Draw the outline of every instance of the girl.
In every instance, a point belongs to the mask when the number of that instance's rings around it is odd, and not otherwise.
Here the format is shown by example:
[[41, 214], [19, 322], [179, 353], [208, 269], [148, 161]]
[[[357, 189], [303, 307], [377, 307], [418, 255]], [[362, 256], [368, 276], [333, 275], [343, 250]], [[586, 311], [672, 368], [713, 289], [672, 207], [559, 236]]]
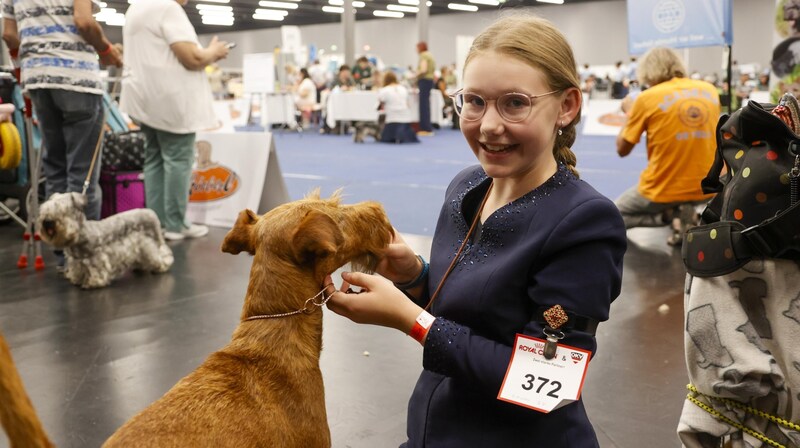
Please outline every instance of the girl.
[[[361, 294], [332, 293], [330, 309], [357, 322], [381, 325], [407, 332], [424, 346], [423, 370], [409, 402], [406, 447], [515, 447], [582, 448], [599, 446], [581, 399], [547, 413], [497, 398], [507, 373], [518, 334], [544, 339], [546, 329], [562, 344], [594, 352], [596, 323], [607, 320], [610, 304], [619, 295], [626, 240], [624, 224], [614, 204], [578, 178], [570, 145], [574, 142], [582, 102], [574, 57], [565, 37], [549, 22], [541, 18], [519, 16], [502, 18], [476, 37], [465, 62], [462, 89], [453, 95], [463, 135], [480, 164], [458, 173], [448, 188], [434, 236], [429, 266], [397, 235], [377, 270], [383, 277], [344, 272], [343, 291], [353, 284], [362, 288]], [[554, 306], [559, 304], [569, 319], [552, 319]]]

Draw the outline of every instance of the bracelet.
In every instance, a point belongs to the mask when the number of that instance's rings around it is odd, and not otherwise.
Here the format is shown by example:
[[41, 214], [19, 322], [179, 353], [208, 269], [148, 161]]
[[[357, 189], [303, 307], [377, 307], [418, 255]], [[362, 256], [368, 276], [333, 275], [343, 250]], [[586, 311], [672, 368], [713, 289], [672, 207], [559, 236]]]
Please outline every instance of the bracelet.
[[432, 325], [436, 318], [426, 311], [424, 309], [418, 316], [415, 321], [414, 325], [408, 335], [421, 344], [422, 344], [425, 337], [428, 331]]
[[409, 282], [405, 283], [395, 283], [395, 286], [400, 289], [405, 290], [411, 289], [416, 287], [422, 284], [429, 271], [429, 263], [420, 255], [416, 255], [422, 263], [423, 267], [419, 275], [413, 280]]
[[101, 51], [97, 51], [98, 55], [102, 57], [107, 55], [110, 54], [110, 53], [112, 49], [112, 45], [109, 43], [106, 49]]

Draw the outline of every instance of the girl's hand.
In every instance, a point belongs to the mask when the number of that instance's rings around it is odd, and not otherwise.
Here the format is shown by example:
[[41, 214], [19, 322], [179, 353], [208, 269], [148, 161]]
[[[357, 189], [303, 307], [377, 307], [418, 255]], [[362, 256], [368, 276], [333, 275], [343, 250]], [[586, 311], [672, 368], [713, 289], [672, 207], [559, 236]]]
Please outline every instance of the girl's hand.
[[[327, 293], [333, 295], [326, 304], [330, 310], [357, 323], [377, 325], [398, 329], [408, 335], [422, 309], [408, 298], [388, 280], [379, 276], [355, 272], [349, 273], [342, 273], [343, 283], [341, 289], [337, 291], [334, 287], [329, 287]], [[361, 287], [361, 292], [356, 293], [349, 289], [351, 285]], [[330, 284], [330, 277], [325, 282]]]
[[376, 268], [376, 272], [395, 283], [407, 283], [416, 279], [422, 269], [422, 264], [416, 254], [404, 240], [398, 231], [395, 229], [394, 234], [386, 252], [384, 257], [379, 262]]

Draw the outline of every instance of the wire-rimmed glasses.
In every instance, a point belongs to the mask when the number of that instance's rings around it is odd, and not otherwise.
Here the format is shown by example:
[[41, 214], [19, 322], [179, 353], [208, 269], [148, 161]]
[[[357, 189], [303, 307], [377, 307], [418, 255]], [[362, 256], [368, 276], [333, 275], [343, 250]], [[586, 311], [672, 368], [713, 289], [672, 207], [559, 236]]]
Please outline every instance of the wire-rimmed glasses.
[[535, 99], [553, 94], [560, 91], [556, 90], [542, 94], [536, 95], [530, 95], [522, 93], [512, 92], [504, 94], [496, 98], [485, 98], [477, 94], [466, 92], [460, 90], [450, 95], [453, 100], [455, 110], [460, 117], [467, 121], [476, 121], [481, 119], [485, 115], [488, 101], [495, 101], [495, 107], [502, 118], [507, 121], [514, 123], [523, 121], [529, 116], [533, 107]]

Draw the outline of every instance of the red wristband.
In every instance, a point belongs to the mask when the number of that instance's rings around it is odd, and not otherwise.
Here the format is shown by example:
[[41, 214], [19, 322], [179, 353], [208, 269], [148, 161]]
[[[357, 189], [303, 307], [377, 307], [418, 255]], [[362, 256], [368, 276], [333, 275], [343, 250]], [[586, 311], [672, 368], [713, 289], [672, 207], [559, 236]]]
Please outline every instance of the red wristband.
[[9, 53], [12, 59], [18, 59], [19, 53], [19, 49], [17, 48], [13, 49], [9, 49]]
[[98, 55], [102, 57], [107, 55], [110, 54], [110, 53], [112, 49], [112, 45], [109, 43], [106, 49], [101, 51], [97, 51]]
[[426, 311], [424, 309], [418, 316], [415, 321], [414, 325], [408, 335], [421, 344], [422, 344], [425, 337], [428, 331], [432, 325], [436, 318]]

